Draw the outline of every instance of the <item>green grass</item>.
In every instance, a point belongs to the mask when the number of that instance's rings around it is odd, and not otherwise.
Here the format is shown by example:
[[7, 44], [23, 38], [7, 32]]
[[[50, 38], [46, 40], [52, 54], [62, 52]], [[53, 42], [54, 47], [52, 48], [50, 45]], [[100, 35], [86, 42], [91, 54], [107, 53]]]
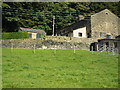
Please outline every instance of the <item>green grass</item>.
[[32, 49], [13, 49], [13, 52], [9, 49], [3, 49], [2, 53], [3, 73], [3, 88], [114, 88], [118, 87], [118, 56], [109, 54], [109, 55], [104, 52], [94, 52], [86, 51], [76, 50], [76, 52], [74, 55], [73, 50], [57, 50], [55, 55], [53, 50], [36, 50], [35, 54], [34, 54]]

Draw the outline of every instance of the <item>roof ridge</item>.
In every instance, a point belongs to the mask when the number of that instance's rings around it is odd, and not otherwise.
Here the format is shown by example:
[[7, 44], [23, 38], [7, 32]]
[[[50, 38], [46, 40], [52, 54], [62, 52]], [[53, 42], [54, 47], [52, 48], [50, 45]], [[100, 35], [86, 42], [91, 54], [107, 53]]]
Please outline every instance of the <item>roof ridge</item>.
[[[25, 29], [37, 30], [40, 30], [45, 31], [42, 29], [38, 29], [28, 28], [24, 28]], [[19, 28], [23, 28], [23, 27], [21, 27]]]
[[25, 28], [20, 27], [21, 32], [22, 31], [33, 32], [41, 33], [45, 33], [45, 31], [43, 30], [37, 29]]

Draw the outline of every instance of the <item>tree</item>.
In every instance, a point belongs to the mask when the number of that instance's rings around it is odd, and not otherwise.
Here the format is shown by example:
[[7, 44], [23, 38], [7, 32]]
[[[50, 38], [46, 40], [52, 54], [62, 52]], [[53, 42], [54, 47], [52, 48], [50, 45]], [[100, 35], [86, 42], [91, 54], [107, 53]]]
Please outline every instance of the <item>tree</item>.
[[83, 14], [81, 15], [88, 16], [89, 16], [102, 10], [107, 8], [117, 15], [120, 15], [120, 9], [118, 8], [120, 4], [117, 2], [81, 2], [7, 2], [2, 4], [3, 8], [2, 19], [3, 17], [3, 31], [6, 32], [14, 32], [18, 31], [19, 27], [33, 28], [38, 29], [42, 29], [46, 31], [47, 33], [47, 34], [51, 35], [52, 33], [52, 28], [53, 28], [52, 24], [53, 16], [55, 16], [55, 30], [57, 31], [63, 28], [76, 22], [78, 22], [78, 15]]

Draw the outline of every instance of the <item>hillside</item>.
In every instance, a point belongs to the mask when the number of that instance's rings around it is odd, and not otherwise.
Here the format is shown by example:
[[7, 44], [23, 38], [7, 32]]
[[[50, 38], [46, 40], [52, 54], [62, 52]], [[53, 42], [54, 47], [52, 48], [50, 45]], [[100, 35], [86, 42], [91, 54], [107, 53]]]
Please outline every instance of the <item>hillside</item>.
[[55, 32], [60, 30], [62, 28], [70, 25], [74, 23], [79, 21], [80, 18], [77, 16], [82, 15], [85, 17], [89, 16], [102, 10], [106, 9], [106, 8], [113, 12], [114, 14], [119, 16], [120, 15], [119, 2], [6, 2], [2, 4], [2, 24], [3, 32], [14, 32], [18, 31], [19, 27], [31, 28], [38, 29], [42, 29], [46, 31], [49, 36], [50, 34], [51, 36], [52, 32], [53, 16], [55, 16]]

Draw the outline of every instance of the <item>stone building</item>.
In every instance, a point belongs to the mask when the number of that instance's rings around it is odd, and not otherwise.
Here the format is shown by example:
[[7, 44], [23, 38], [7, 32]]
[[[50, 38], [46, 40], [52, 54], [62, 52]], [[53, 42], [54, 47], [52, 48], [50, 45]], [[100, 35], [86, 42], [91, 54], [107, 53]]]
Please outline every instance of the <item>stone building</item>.
[[98, 42], [91, 43], [90, 48], [91, 51], [101, 51], [110, 52], [114, 52], [118, 53], [119, 52], [118, 49], [119, 51], [118, 47], [119, 49], [119, 44], [120, 40], [118, 39], [98, 39]]
[[98, 39], [98, 42], [91, 43], [90, 48], [91, 51], [98, 51], [111, 52], [120, 53], [120, 36], [119, 36], [114, 39]]
[[58, 35], [62, 36], [75, 37], [85, 38], [89, 38], [90, 36], [89, 35], [90, 31], [90, 27], [89, 20], [80, 20], [80, 21], [74, 24], [73, 24], [70, 26], [65, 27], [64, 29], [60, 30], [60, 32], [58, 32]]
[[118, 31], [119, 27], [118, 28], [119, 24], [119, 17], [118, 17], [110, 11], [107, 9], [104, 10], [91, 16], [91, 38], [95, 38], [102, 39], [106, 38], [107, 39], [115, 39], [115, 37], [119, 35], [118, 33], [119, 29]]
[[62, 36], [76, 37], [85, 38], [90, 38], [105, 39], [105, 38], [108, 39], [115, 39], [115, 37], [119, 35], [120, 31], [118, 30], [120, 26], [118, 25], [120, 24], [119, 17], [118, 17], [110, 11], [107, 9], [106, 9], [102, 11], [90, 16], [89, 19], [86, 19], [86, 18], [72, 25], [66, 27], [59, 31], [58, 34]]
[[45, 36], [46, 32], [43, 30], [37, 29], [25, 28], [20, 28], [19, 32], [28, 32], [29, 38], [36, 39], [37, 38], [41, 38], [41, 36], [39, 35], [44, 34]]
[[91, 37], [93, 38], [97, 38], [98, 40], [98, 42], [95, 42], [91, 44], [91, 50], [96, 51], [100, 51], [113, 52], [120, 53], [120, 35], [119, 37], [120, 33], [120, 18], [118, 17], [107, 9], [104, 10], [91, 16]]

